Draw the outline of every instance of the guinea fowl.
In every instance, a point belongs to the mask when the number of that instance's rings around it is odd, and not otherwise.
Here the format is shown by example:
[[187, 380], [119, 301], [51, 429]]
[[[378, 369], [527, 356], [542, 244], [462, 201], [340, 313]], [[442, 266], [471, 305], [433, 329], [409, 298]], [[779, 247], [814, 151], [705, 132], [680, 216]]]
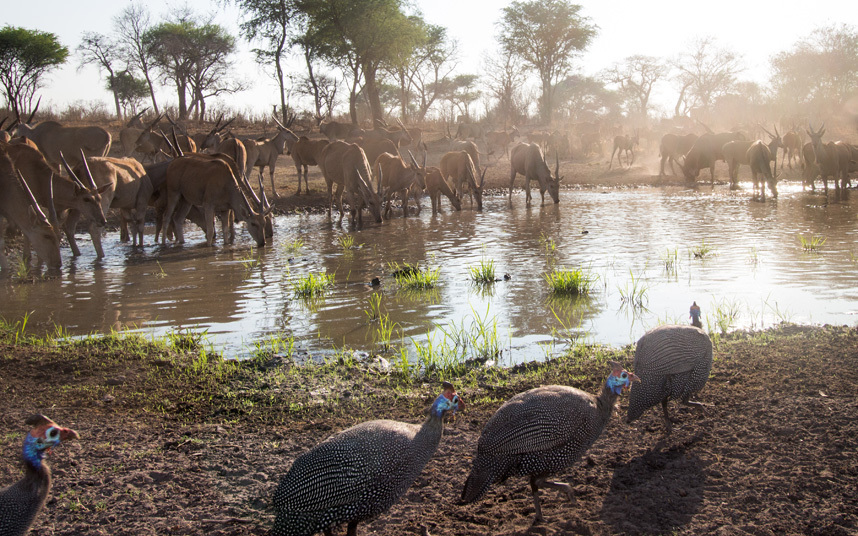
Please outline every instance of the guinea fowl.
[[667, 406], [670, 399], [679, 400], [685, 405], [702, 407], [700, 402], [692, 402], [688, 399], [703, 388], [709, 376], [713, 361], [713, 349], [711, 340], [707, 334], [697, 327], [685, 325], [664, 325], [653, 329], [642, 336], [637, 343], [635, 352], [634, 369], [642, 381], [631, 390], [627, 418], [628, 423], [635, 421], [648, 409], [661, 402], [663, 411], [667, 434], [671, 433], [672, 427]]
[[572, 387], [556, 385], [544, 386], [516, 395], [501, 406], [485, 425], [478, 443], [476, 456], [463, 490], [461, 499], [463, 503], [474, 502], [481, 498], [493, 483], [502, 481], [511, 476], [529, 476], [537, 523], [543, 520], [538, 489], [548, 487], [563, 491], [574, 501], [571, 487], [566, 483], [548, 481], [547, 476], [563, 471], [581, 457], [600, 435], [611, 415], [618, 395], [638, 378], [616, 362], [610, 362], [612, 369], [598, 397]]
[[322, 531], [329, 536], [336, 525], [348, 522], [347, 535], [356, 536], [357, 524], [385, 512], [412, 484], [436, 450], [442, 435], [444, 414], [464, 406], [451, 383], [444, 382], [442, 392], [431, 406], [428, 418], [421, 426], [389, 420], [376, 420], [362, 423], [335, 434], [296, 459], [288, 473], [283, 476], [274, 494], [273, 501], [276, 517], [271, 536], [291, 536], [310, 535]]
[[26, 436], [23, 446], [23, 461], [25, 473], [24, 477], [16, 483], [0, 491], [0, 536], [18, 536], [26, 533], [44, 504], [51, 486], [51, 471], [43, 459], [50, 449], [65, 440], [78, 439], [78, 434], [73, 430], [60, 427], [43, 415], [34, 415], [26, 420], [26, 424], [34, 427]]

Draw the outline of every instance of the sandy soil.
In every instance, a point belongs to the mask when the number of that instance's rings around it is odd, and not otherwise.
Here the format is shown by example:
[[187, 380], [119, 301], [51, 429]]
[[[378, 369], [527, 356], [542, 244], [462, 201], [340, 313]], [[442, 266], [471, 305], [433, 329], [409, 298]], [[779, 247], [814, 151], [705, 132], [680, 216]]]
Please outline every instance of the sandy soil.
[[[858, 345], [856, 328], [787, 328], [750, 336], [735, 334], [717, 344], [712, 376], [698, 399], [712, 406], [702, 411], [672, 405], [675, 433], [665, 438], [660, 413], [652, 409], [631, 427], [623, 422], [625, 398], [605, 432], [582, 460], [557, 477], [575, 487], [576, 504], [552, 491], [543, 492], [544, 525], [532, 526], [533, 508], [524, 477], [496, 486], [478, 504], [456, 505], [483, 424], [504, 399], [541, 383], [569, 383], [594, 392], [605, 365], [583, 364], [587, 379], [571, 382], [562, 360], [543, 368], [539, 375], [525, 365], [512, 374], [517, 380], [504, 385], [485, 380], [458, 389], [470, 404], [454, 424], [448, 424], [440, 449], [413, 486], [390, 511], [358, 529], [361, 534], [510, 534], [661, 534], [848, 535], [858, 533], [858, 377], [854, 364]], [[335, 381], [324, 374], [290, 376], [276, 360], [223, 376], [223, 381], [197, 380], [161, 350], [144, 348], [139, 357], [111, 343], [58, 348], [0, 345], [0, 399], [4, 410], [0, 419], [0, 482], [7, 484], [20, 477], [17, 461], [26, 416], [38, 410], [81, 433], [81, 441], [64, 444], [50, 454], [56, 483], [32, 533], [42, 535], [266, 534], [274, 520], [269, 502], [278, 481], [296, 457], [332, 433], [363, 420], [386, 417], [419, 423], [438, 386], [419, 382], [404, 390], [388, 377], [349, 368]], [[631, 361], [628, 348], [619, 356]]]

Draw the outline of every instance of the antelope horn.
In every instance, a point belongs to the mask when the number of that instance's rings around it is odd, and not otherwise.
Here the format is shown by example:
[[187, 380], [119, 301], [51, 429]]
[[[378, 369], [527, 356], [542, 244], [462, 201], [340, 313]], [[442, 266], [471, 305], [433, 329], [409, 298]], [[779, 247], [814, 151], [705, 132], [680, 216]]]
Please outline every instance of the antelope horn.
[[286, 128], [276, 117], [272, 115], [272, 118], [281, 130], [286, 130]]
[[60, 155], [62, 163], [67, 172], [72, 180], [76, 185], [80, 189], [85, 191], [88, 190], [74, 172], [63, 155], [62, 151], [60, 151]]
[[558, 151], [555, 150], [556, 165], [555, 170], [555, 179], [559, 178], [559, 156]]
[[151, 129], [154, 128], [161, 119], [163, 116], [163, 114], [158, 114], [156, 117], [148, 127], [147, 129]]
[[51, 224], [57, 227], [59, 226], [58, 215], [56, 210], [54, 198], [53, 172], [50, 177], [49, 184], [49, 201], [48, 206], [49, 210], [49, 214], [51, 218]]
[[3, 126], [8, 118], [9, 117], [4, 117], [2, 121], [0, 121], [0, 128], [1, 130]]
[[178, 127], [178, 126], [172, 119], [168, 114], [164, 114], [165, 116], [168, 120], [174, 127]]
[[86, 157], [82, 148], [80, 150], [81, 159], [88, 178], [93, 190], [97, 190], [97, 186], [94, 180], [87, 162]]
[[[242, 179], [246, 187], [261, 211], [263, 207], [262, 202], [255, 192], [251, 186], [249, 182], [249, 178], [247, 177], [246, 172], [242, 169]], [[259, 180], [260, 189], [264, 188], [261, 174]]]
[[758, 126], [767, 134], [771, 137], [774, 138], [775, 136], [768, 131], [763, 125], [758, 123]]
[[221, 132], [222, 131], [233, 122], [236, 118], [237, 117], [234, 117], [228, 121], [217, 130], [217, 132]]
[[210, 131], [208, 135], [209, 136], [213, 135], [214, 134], [218, 131], [218, 127], [223, 118], [223, 112], [219, 117], [215, 125]]
[[[163, 131], [162, 129], [159, 129], [159, 132], [163, 139], [167, 144], [171, 151], [171, 154], [166, 156], [169, 156], [173, 158], [175, 158], [178, 154], [175, 147], [174, 147], [172, 143]], [[160, 151], [163, 152], [163, 150]]]
[[40, 103], [41, 99], [41, 95], [37, 102], [37, 104], [35, 108], [31, 114], [30, 115], [26, 123], [29, 124], [32, 120], [38, 110]]
[[260, 213], [264, 214], [271, 211], [271, 206], [266, 194], [262, 174], [260, 174], [260, 190], [261, 200], [259, 200], [260, 209]]
[[183, 152], [180, 146], [179, 141], [177, 138], [175, 126], [172, 129], [172, 135], [174, 144], [174, 148], [176, 152], [176, 154], [180, 157], [184, 156]]
[[407, 151], [414, 166], [419, 168], [420, 166], [418, 165], [416, 160], [411, 150], [407, 150]]
[[16, 169], [18, 176], [23, 188], [27, 191], [28, 196], [34, 208], [37, 212], [40, 217], [46, 222], [48, 222], [48, 220], [35, 198], [28, 184], [21, 173], [20, 169]]

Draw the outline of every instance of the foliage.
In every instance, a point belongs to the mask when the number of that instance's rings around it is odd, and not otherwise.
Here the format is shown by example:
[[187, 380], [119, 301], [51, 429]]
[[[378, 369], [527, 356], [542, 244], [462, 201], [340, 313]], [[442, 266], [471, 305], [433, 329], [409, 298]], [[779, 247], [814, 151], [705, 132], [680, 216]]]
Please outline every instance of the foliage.
[[709, 36], [699, 38], [671, 63], [677, 74], [673, 77], [681, 87], [675, 110], [675, 115], [683, 115], [692, 108], [699, 107], [708, 113], [718, 97], [726, 94], [732, 90], [736, 83], [736, 76], [744, 69], [739, 55], [727, 48], [719, 48], [714, 37]]
[[626, 58], [622, 63], [616, 63], [606, 71], [603, 76], [609, 82], [618, 86], [620, 94], [624, 100], [629, 115], [644, 120], [648, 118], [649, 101], [654, 85], [667, 75], [668, 69], [663, 60], [650, 56], [634, 55]]
[[589, 19], [580, 15], [582, 7], [564, 0], [532, 0], [527, 2], [515, 1], [503, 9], [503, 15], [499, 25], [500, 30], [498, 40], [505, 51], [521, 59], [531, 70], [536, 71], [541, 82], [542, 94], [540, 101], [540, 114], [543, 121], [548, 124], [551, 120], [556, 104], [554, 97], [555, 85], [569, 74], [573, 67], [572, 60], [576, 53], [583, 52], [596, 35], [596, 27], [590, 23]]
[[134, 113], [139, 106], [141, 102], [149, 93], [149, 88], [147, 82], [143, 79], [135, 78], [127, 69], [117, 73], [108, 84], [107, 88], [116, 94], [123, 109], [125, 114]]
[[69, 53], [68, 48], [62, 45], [55, 34], [46, 32], [7, 25], [0, 30], [0, 83], [3, 87], [6, 104], [16, 116], [21, 115], [31, 106], [34, 94], [41, 85], [46, 74], [53, 69], [65, 63]]
[[826, 106], [836, 105], [853, 95], [858, 87], [858, 32], [854, 26], [840, 24], [815, 29], [810, 35], [798, 41], [791, 50], [778, 53], [771, 59], [772, 69], [771, 84], [780, 100], [801, 109], [811, 106], [817, 114], [830, 113]]
[[[175, 21], [161, 23], [148, 31], [144, 37], [144, 41], [155, 65], [160, 69], [164, 78], [171, 81], [177, 89], [180, 119], [186, 119], [191, 111], [195, 111], [197, 119], [205, 116], [205, 99], [223, 93], [233, 93], [243, 88], [236, 82], [230, 82], [230, 64], [228, 59], [235, 49], [235, 39], [221, 26], [208, 23], [198, 23], [190, 13], [180, 13]], [[190, 95], [190, 103], [186, 100]]]

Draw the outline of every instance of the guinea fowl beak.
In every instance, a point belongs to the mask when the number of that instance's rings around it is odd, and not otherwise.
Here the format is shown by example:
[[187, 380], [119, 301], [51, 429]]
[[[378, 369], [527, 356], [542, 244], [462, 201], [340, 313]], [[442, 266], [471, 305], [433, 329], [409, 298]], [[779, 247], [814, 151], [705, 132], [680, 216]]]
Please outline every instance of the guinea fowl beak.
[[61, 441], [72, 440], [72, 439], [76, 440], [79, 439], [79, 434], [75, 430], [64, 428], [60, 428], [60, 437]]

